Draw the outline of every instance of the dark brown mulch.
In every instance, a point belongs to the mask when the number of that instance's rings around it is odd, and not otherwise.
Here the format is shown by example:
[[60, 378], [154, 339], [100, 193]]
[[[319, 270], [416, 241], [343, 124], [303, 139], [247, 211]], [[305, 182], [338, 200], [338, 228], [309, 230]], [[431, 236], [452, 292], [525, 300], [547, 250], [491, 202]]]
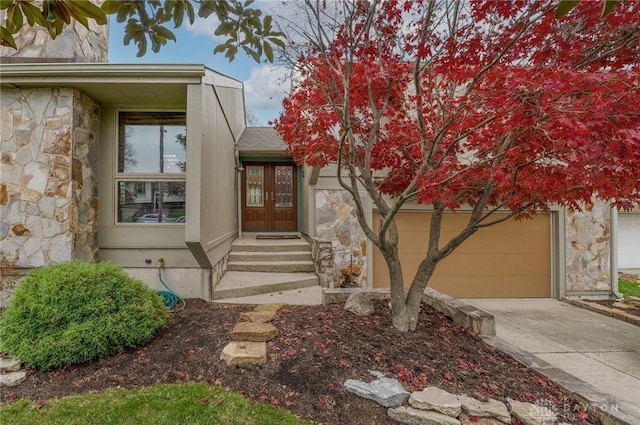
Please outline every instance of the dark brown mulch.
[[[428, 307], [424, 307], [417, 331], [400, 335], [391, 325], [388, 307], [383, 303], [376, 304], [376, 314], [365, 318], [358, 317], [344, 311], [341, 304], [325, 306], [286, 306], [278, 314], [274, 323], [281, 333], [269, 344], [267, 365], [230, 367], [218, 359], [241, 312], [251, 310], [252, 306], [230, 306], [210, 304], [200, 300], [188, 300], [187, 309], [174, 314], [155, 339], [143, 347], [90, 363], [47, 372], [29, 371], [27, 379], [21, 386], [1, 392], [2, 402], [9, 402], [24, 397], [36, 400], [100, 390], [111, 387], [134, 387], [159, 383], [205, 381], [223, 386], [253, 398], [281, 406], [302, 417], [329, 424], [392, 424], [384, 408], [345, 391], [342, 384], [349, 378], [371, 380], [370, 369], [401, 380], [408, 389], [416, 390], [433, 384], [451, 392], [504, 400], [508, 397], [524, 401], [545, 403], [559, 413], [559, 422], [582, 423], [575, 415], [580, 409], [560, 389], [510, 357], [485, 344], [482, 340]], [[596, 424], [597, 420], [592, 417], [589, 422]]]

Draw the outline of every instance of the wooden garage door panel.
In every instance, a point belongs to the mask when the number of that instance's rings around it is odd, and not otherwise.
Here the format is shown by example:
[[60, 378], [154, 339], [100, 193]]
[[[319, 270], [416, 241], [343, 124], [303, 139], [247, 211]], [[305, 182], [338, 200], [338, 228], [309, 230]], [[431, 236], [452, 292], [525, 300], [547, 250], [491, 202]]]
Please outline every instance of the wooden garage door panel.
[[[551, 236], [549, 215], [540, 215], [531, 220], [509, 221], [488, 228], [482, 229], [461, 245], [454, 253], [439, 264], [430, 286], [451, 296], [475, 298], [502, 297], [551, 297]], [[430, 214], [423, 212], [403, 212], [398, 215], [398, 223], [400, 238], [400, 248], [405, 284], [408, 286], [416, 271], [419, 263], [424, 257], [428, 235], [427, 231]], [[447, 214], [443, 223], [442, 241], [446, 241], [455, 234], [455, 230], [462, 229], [468, 218], [466, 213]], [[388, 270], [382, 256], [376, 248], [374, 255], [374, 287], [388, 287], [389, 283]], [[374, 224], [379, 226], [379, 217], [375, 215]]]
[[[549, 297], [549, 290], [539, 285], [539, 277], [519, 277], [515, 278], [507, 277], [475, 277], [472, 284], [467, 284], [457, 277], [450, 276], [448, 277], [439, 277], [434, 280], [430, 286], [438, 291], [457, 298], [520, 298], [545, 298]], [[522, 287], [528, 288], [526, 295], [522, 295]], [[488, 297], [487, 293], [498, 293], [501, 295], [492, 295]]]
[[[521, 232], [517, 238], [513, 237], [514, 232], [494, 232], [492, 238], [477, 238], [476, 234], [469, 239], [456, 250], [456, 253], [471, 253], [476, 254], [481, 249], [493, 253], [501, 253], [510, 254], [515, 253], [548, 252], [549, 248], [549, 235], [545, 232], [549, 232], [548, 226], [543, 232]], [[417, 248], [422, 247], [423, 252], [426, 252], [428, 236], [428, 232], [417, 232], [399, 232], [401, 240], [415, 240]], [[452, 232], [442, 232], [442, 240], [447, 240], [456, 235]], [[526, 244], [521, 243], [526, 239]]]

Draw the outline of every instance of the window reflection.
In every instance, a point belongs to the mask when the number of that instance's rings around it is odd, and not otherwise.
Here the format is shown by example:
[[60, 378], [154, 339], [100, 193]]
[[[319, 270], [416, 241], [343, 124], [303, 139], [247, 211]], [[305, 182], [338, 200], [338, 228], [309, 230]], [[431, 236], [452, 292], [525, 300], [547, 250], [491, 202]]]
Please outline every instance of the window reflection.
[[118, 222], [123, 223], [185, 223], [185, 215], [186, 183], [173, 181], [118, 181]]
[[186, 169], [186, 115], [182, 112], [119, 112], [118, 172], [123, 173], [184, 173]]

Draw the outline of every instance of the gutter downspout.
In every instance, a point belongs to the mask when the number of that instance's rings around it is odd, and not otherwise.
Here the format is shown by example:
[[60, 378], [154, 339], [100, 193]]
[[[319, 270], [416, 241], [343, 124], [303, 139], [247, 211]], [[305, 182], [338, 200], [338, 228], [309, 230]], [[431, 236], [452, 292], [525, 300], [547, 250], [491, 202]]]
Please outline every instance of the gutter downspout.
[[611, 214], [610, 219], [610, 252], [611, 258], [610, 262], [611, 268], [611, 288], [612, 294], [618, 298], [622, 298], [625, 296], [619, 292], [618, 285], [618, 248], [617, 244], [618, 234], [618, 208], [612, 207], [610, 211]]
[[242, 237], [242, 199], [241, 195], [242, 187], [242, 173], [244, 170], [241, 165], [239, 157], [239, 152], [236, 148], [234, 151], [235, 159], [235, 166], [237, 174], [236, 178], [237, 180], [237, 188], [236, 192], [237, 204], [237, 214], [238, 236], [239, 238]]

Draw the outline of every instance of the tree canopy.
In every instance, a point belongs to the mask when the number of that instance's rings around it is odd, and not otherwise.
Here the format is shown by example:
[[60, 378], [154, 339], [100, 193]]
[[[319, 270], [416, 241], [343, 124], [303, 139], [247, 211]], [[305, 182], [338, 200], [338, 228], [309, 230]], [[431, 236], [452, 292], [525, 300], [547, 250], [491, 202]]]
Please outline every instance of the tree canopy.
[[[640, 2], [621, 3], [603, 19], [601, 3], [583, 2], [561, 20], [555, 19], [555, 1], [518, 2], [389, 0], [384, 2], [357, 1], [331, 2], [306, 0], [304, 7], [305, 24], [288, 36], [298, 44], [288, 49], [296, 65], [295, 85], [276, 124], [296, 161], [317, 167], [337, 162], [339, 182], [355, 199], [359, 221], [368, 238], [381, 251], [389, 268], [394, 325], [401, 330], [415, 329], [421, 296], [437, 265], [480, 228], [547, 210], [555, 204], [578, 210], [596, 197], [626, 209], [640, 200], [640, 62], [639, 26]], [[403, 282], [395, 214], [410, 201], [429, 205], [432, 212], [425, 255], [412, 282]], [[467, 226], [449, 240], [440, 237], [443, 214], [463, 208], [470, 210]], [[374, 231], [365, 216], [367, 197], [382, 217], [381, 229]]]
[[118, 22], [126, 22], [125, 32], [123, 41], [126, 46], [133, 41], [138, 48], [137, 56], [144, 56], [150, 43], [152, 51], [157, 53], [169, 40], [176, 41], [176, 37], [169, 27], [179, 28], [186, 21], [193, 25], [196, 18], [196, 5], [198, 18], [206, 18], [215, 13], [220, 23], [215, 31], [215, 35], [226, 37], [226, 41], [215, 47], [214, 53], [224, 53], [231, 62], [239, 50], [243, 51], [257, 62], [263, 57], [272, 63], [274, 59], [274, 46], [284, 48], [283, 34], [274, 27], [272, 17], [268, 15], [263, 16], [262, 10], [251, 7], [254, 0], [241, 1], [235, 0], [106, 0], [99, 7], [88, 0], [42, 0], [39, 4], [31, 0], [0, 0], [0, 10], [4, 11], [6, 20], [0, 28], [0, 45], [17, 48], [14, 37], [25, 24], [45, 27], [52, 38], [58, 36], [73, 18], [88, 29], [90, 19], [99, 25], [106, 25], [108, 15], [115, 14]]

